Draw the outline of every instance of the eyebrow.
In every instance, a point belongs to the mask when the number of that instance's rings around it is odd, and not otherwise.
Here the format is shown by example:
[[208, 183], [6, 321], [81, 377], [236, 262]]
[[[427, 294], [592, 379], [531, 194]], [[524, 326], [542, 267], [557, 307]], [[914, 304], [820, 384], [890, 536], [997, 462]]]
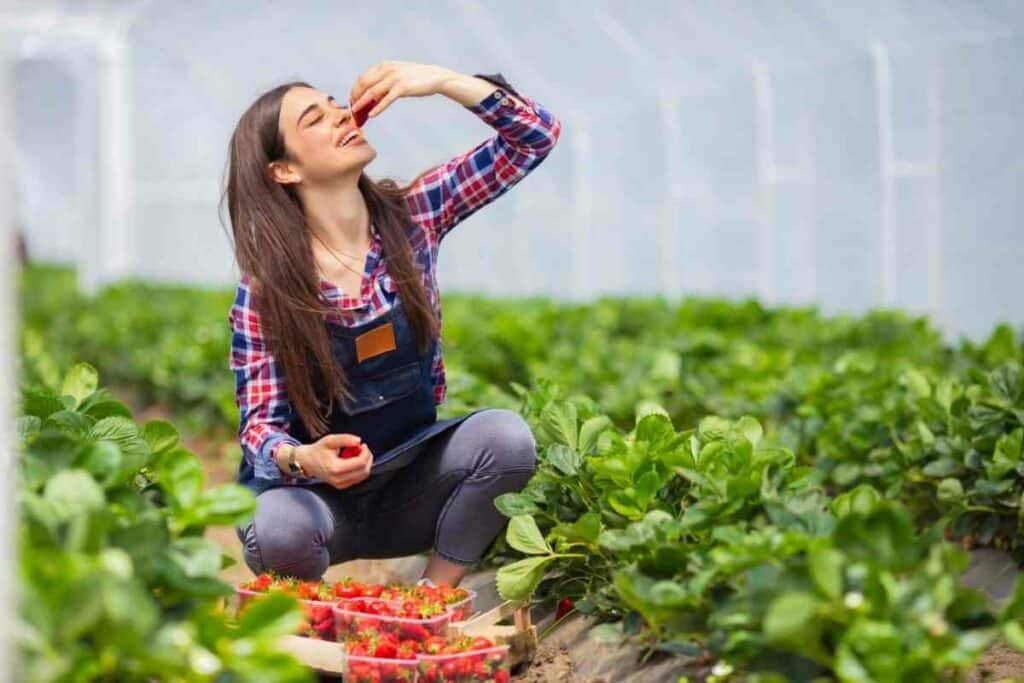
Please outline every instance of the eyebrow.
[[[296, 127], [298, 128], [304, 116], [311, 111], [319, 107], [319, 103], [313, 103], [304, 109], [300, 115], [297, 120]], [[332, 95], [327, 97], [328, 102], [338, 103]], [[348, 109], [347, 104], [341, 108]]]

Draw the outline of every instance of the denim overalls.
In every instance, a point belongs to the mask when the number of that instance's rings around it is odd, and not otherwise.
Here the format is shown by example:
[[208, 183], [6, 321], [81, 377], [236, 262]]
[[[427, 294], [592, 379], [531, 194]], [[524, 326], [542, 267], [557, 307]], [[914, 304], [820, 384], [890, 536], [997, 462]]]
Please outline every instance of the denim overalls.
[[[413, 331], [400, 298], [396, 296], [393, 306], [384, 314], [365, 324], [351, 327], [327, 322], [334, 356], [344, 370], [353, 400], [337, 397], [333, 411], [328, 417], [329, 433], [347, 433], [359, 435], [374, 455], [371, 478], [342, 491], [358, 493], [379, 489], [391, 478], [388, 474], [408, 465], [430, 439], [453, 428], [482, 408], [460, 416], [438, 421], [431, 377], [431, 365], [438, 340], [433, 340], [424, 354], [419, 354]], [[359, 360], [357, 340], [372, 331], [382, 332], [390, 322], [395, 348]], [[237, 482], [248, 486], [257, 495], [269, 487], [254, 478], [254, 468], [242, 458]], [[315, 442], [299, 419], [294, 419], [289, 434], [304, 444]], [[316, 392], [325, 408], [323, 382], [315, 383]]]

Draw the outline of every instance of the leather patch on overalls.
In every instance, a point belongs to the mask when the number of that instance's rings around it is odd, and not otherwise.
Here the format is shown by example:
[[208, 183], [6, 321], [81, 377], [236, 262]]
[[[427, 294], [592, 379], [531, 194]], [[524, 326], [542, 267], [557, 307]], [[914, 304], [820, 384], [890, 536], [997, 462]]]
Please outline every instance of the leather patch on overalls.
[[370, 331], [360, 335], [355, 338], [357, 358], [361, 362], [367, 359], [396, 349], [396, 345], [392, 323], [388, 322]]

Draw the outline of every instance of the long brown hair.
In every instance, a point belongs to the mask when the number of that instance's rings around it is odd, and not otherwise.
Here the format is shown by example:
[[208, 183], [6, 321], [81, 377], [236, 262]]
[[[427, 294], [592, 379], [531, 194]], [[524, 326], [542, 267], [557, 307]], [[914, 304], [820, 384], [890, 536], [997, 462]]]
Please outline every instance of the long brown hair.
[[[322, 296], [311, 245], [311, 235], [297, 194], [292, 186], [279, 184], [270, 177], [266, 169], [271, 161], [290, 158], [278, 125], [282, 100], [290, 88], [312, 86], [300, 80], [279, 85], [260, 96], [242, 115], [230, 139], [228, 169], [221, 202], [228, 201], [234, 256], [241, 271], [249, 275], [253, 303], [260, 316], [262, 330], [268, 347], [285, 376], [289, 400], [311, 436], [318, 438], [330, 429], [326, 418], [339, 394], [351, 399], [346, 375], [333, 356], [324, 317], [335, 310]], [[361, 172], [357, 185], [368, 206], [370, 220], [381, 235], [387, 266], [409, 318], [421, 353], [439, 336], [439, 325], [414, 260], [408, 230], [412, 219], [404, 196], [420, 177], [403, 187], [391, 179], [374, 181]], [[323, 386], [327, 394], [326, 412], [322, 412], [323, 402], [316, 389]]]

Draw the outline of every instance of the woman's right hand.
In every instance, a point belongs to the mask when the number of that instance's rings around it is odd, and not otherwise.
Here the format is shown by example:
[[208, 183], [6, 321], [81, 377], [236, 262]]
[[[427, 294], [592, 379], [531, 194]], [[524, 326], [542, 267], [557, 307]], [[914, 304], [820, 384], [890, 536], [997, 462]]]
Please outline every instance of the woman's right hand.
[[[309, 476], [314, 477], [339, 489], [348, 488], [363, 481], [369, 477], [373, 459], [373, 455], [367, 445], [363, 443], [360, 437], [352, 434], [339, 433], [325, 435], [314, 443], [300, 446], [296, 449], [295, 457]], [[341, 458], [341, 450], [351, 446], [361, 447], [359, 453], [356, 457]]]

